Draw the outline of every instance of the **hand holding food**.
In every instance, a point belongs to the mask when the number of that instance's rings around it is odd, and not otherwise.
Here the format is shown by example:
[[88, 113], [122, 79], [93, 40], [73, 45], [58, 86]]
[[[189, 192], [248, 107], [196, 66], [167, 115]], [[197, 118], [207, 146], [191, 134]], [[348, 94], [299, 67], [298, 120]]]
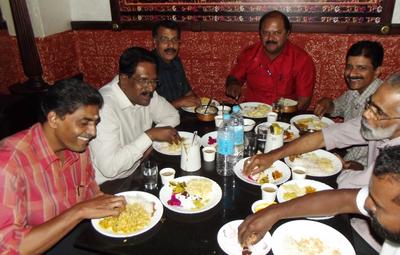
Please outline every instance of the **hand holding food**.
[[157, 127], [149, 129], [145, 132], [150, 138], [153, 141], [165, 141], [172, 144], [172, 143], [177, 144], [181, 141], [181, 137], [180, 137], [178, 132], [175, 128], [169, 127]]
[[327, 98], [323, 98], [318, 101], [314, 110], [314, 114], [320, 117], [327, 113], [331, 113], [332, 112], [334, 107], [332, 99]]
[[253, 156], [249, 159], [245, 161], [243, 171], [244, 175], [248, 176], [249, 175], [253, 175], [261, 172], [272, 165], [275, 160], [274, 160], [270, 154], [259, 154]]

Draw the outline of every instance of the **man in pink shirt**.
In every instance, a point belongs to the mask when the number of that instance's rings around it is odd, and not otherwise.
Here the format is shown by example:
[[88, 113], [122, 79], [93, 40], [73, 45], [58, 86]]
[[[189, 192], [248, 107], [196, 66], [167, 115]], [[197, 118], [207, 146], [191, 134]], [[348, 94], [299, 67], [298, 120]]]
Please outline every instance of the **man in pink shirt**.
[[259, 28], [260, 41], [244, 50], [238, 58], [236, 64], [231, 71], [226, 81], [226, 95], [237, 100], [241, 95], [241, 91], [243, 84], [247, 85], [245, 92], [245, 101], [252, 101], [270, 104], [277, 102], [281, 98], [290, 98], [298, 101], [298, 106], [299, 110], [305, 110], [309, 106], [311, 99], [315, 82], [316, 73], [314, 64], [312, 59], [304, 50], [293, 44], [288, 39], [291, 29], [291, 25], [287, 17], [282, 13], [278, 11], [272, 11], [267, 13], [260, 19]]
[[96, 136], [96, 126], [99, 121], [99, 109], [103, 103], [103, 99], [97, 90], [79, 80], [65, 80], [49, 88], [44, 97], [42, 103], [43, 121], [34, 125], [30, 128], [4, 139], [0, 143], [0, 254], [24, 254], [43, 253], [58, 242], [83, 220], [119, 214], [125, 208], [125, 201], [123, 197], [102, 194], [94, 179], [94, 174], [87, 146], [90, 140]]

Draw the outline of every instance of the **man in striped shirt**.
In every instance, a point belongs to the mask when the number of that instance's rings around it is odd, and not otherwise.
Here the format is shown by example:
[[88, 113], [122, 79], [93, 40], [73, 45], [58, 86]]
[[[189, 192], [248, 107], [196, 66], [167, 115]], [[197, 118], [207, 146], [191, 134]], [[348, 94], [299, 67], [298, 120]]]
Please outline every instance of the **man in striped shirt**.
[[43, 253], [59, 241], [79, 223], [84, 219], [96, 218], [119, 214], [125, 207], [125, 198], [102, 194], [94, 179], [94, 174], [87, 145], [92, 138], [96, 136], [96, 126], [99, 121], [99, 110], [103, 103], [103, 99], [97, 90], [78, 80], [65, 80], [49, 88], [43, 99], [42, 105], [43, 120], [30, 128], [4, 139], [0, 143], [0, 254], [22, 254]]

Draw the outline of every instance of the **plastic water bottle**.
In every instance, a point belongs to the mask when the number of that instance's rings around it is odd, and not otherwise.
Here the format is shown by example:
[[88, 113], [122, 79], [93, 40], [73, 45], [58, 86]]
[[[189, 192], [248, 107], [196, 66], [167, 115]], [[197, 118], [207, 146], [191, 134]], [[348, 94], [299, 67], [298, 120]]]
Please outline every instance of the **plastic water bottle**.
[[218, 174], [224, 176], [228, 176], [233, 174], [233, 168], [235, 163], [234, 148], [234, 133], [232, 128], [230, 125], [230, 114], [224, 114], [223, 118], [223, 122], [218, 129], [217, 134], [217, 157], [216, 168]]
[[234, 131], [234, 142], [235, 146], [234, 149], [235, 161], [237, 162], [241, 159], [243, 158], [244, 146], [244, 123], [243, 118], [241, 114], [240, 109], [238, 105], [233, 106], [233, 112], [231, 115], [231, 125]]

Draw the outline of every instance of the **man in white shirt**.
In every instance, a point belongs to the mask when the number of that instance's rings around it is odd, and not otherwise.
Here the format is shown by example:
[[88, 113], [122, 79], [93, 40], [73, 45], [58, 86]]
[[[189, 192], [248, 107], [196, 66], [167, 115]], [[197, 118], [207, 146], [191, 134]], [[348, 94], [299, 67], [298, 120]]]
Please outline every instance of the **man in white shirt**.
[[302, 217], [334, 215], [346, 213], [359, 213], [370, 216], [373, 231], [385, 239], [380, 255], [400, 255], [400, 146], [391, 146], [383, 149], [376, 160], [376, 162], [369, 186], [361, 189], [344, 189], [316, 192], [276, 205], [272, 205], [252, 215], [248, 216], [245, 220], [239, 227], [239, 240], [243, 246], [247, 246], [260, 240], [271, 227], [278, 221], [282, 219]]
[[[96, 180], [99, 185], [106, 181], [126, 177], [133, 173], [140, 164], [141, 160], [149, 154], [152, 148], [152, 141], [166, 141], [171, 143], [176, 142], [180, 139], [178, 132], [173, 128], [181, 122], [178, 111], [164, 98], [158, 95], [155, 89], [157, 85], [157, 60], [147, 49], [133, 47], [124, 51], [119, 60], [119, 75], [99, 90], [104, 99], [104, 105], [100, 112], [101, 120], [97, 127], [97, 136], [90, 144], [92, 158], [96, 173]], [[153, 121], [156, 125], [152, 129]]]

